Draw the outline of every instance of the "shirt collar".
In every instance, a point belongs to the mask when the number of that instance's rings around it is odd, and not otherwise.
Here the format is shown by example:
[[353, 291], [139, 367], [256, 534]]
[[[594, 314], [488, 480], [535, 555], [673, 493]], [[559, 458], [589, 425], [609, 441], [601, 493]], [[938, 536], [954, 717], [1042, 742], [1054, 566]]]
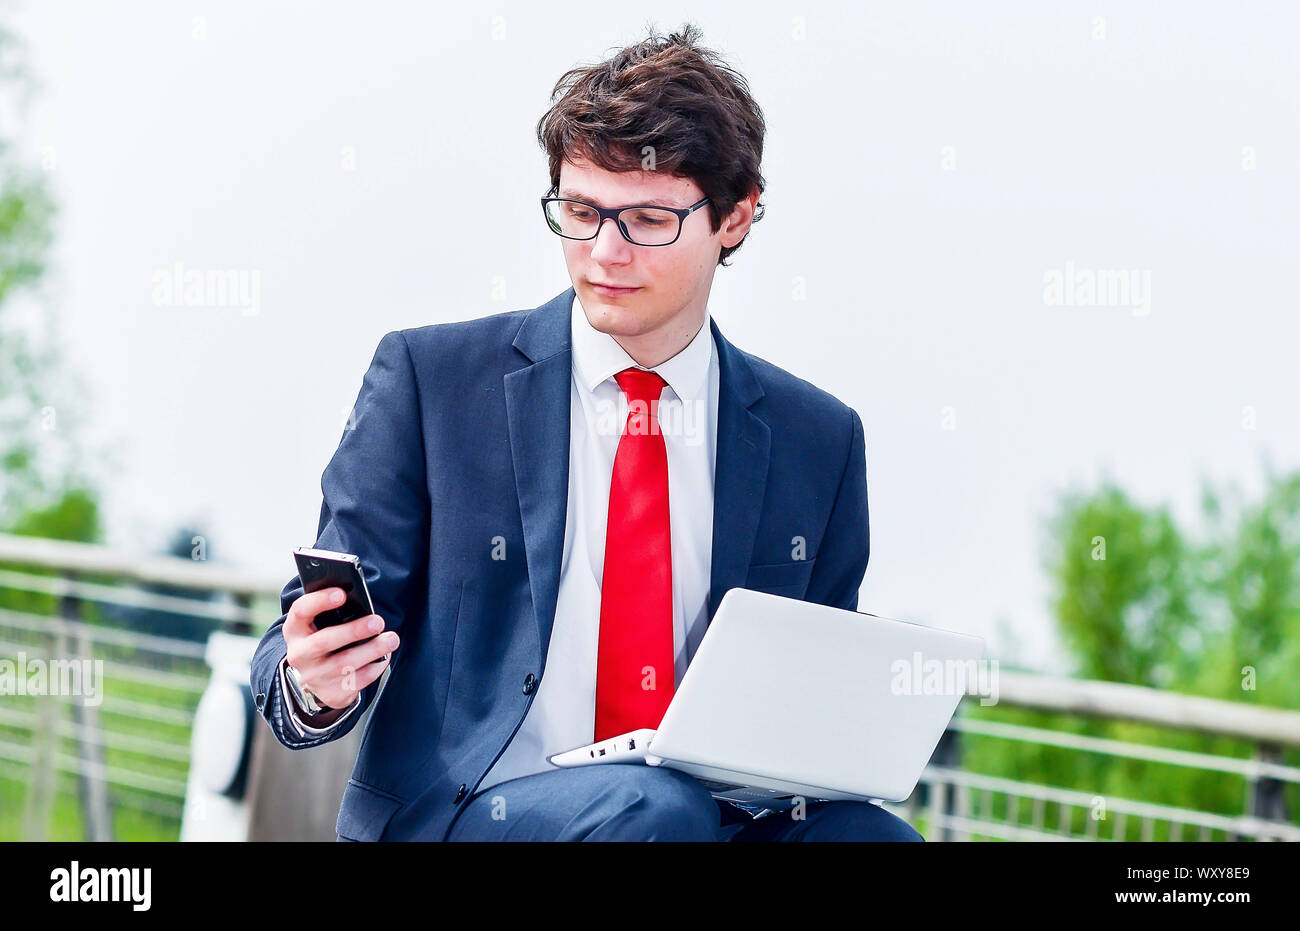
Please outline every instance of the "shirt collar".
[[[571, 311], [571, 330], [574, 368], [581, 386], [589, 392], [624, 369], [631, 367], [647, 369], [634, 361], [611, 335], [591, 327], [575, 291]], [[658, 373], [681, 400], [703, 399], [712, 352], [710, 317], [707, 306], [701, 327], [688, 345], [671, 358], [648, 370]]]

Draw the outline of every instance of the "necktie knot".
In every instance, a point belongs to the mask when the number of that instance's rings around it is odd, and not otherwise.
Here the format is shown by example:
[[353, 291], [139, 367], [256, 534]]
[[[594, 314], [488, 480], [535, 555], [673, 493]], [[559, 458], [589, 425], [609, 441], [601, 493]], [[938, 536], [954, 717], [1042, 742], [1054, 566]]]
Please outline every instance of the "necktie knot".
[[639, 402], [648, 409], [652, 402], [659, 400], [663, 388], [668, 383], [656, 372], [635, 368], [628, 368], [619, 372], [614, 376], [619, 386], [627, 397], [629, 404]]

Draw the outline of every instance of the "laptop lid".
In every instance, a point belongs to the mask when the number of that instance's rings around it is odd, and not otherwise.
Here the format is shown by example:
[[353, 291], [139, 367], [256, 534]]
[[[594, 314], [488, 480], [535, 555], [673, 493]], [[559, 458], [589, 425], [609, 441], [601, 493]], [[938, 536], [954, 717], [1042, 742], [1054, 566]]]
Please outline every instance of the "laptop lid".
[[743, 589], [727, 591], [651, 743], [650, 753], [668, 760], [883, 800], [900, 801], [909, 797], [969, 683], [974, 684], [985, 641], [974, 636]]

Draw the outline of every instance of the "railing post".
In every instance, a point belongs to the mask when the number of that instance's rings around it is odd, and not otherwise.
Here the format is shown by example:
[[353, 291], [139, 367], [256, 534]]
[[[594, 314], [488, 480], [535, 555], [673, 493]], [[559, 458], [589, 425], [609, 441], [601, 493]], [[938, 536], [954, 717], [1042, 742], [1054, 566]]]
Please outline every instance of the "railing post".
[[[1267, 776], [1256, 776], [1250, 780], [1248, 791], [1249, 795], [1247, 809], [1250, 814], [1262, 820], [1284, 823], [1288, 821], [1288, 817], [1284, 783], [1280, 780]], [[1262, 762], [1282, 764], [1284, 760], [1281, 746], [1273, 743], [1261, 743], [1256, 746], [1255, 758]]]
[[[62, 702], [58, 696], [47, 694], [37, 698], [32, 737], [32, 760], [30, 772], [31, 782], [24, 806], [24, 838], [28, 841], [46, 841], [57, 781], [56, 757], [60, 747], [59, 726], [62, 719]], [[44, 657], [37, 658], [48, 665], [52, 657], [62, 654], [66, 647], [66, 638], [61, 627], [52, 636], [52, 641]], [[28, 675], [25, 668], [20, 674]]]
[[[86, 702], [83, 696], [66, 696], [72, 705], [80, 765], [78, 780], [86, 840], [95, 842], [112, 841], [112, 822], [107, 791], [107, 770], [104, 740], [99, 724], [98, 709]], [[71, 647], [69, 660], [84, 671], [84, 660], [92, 660], [91, 651], [81, 633], [75, 631], [70, 638], [61, 638]], [[63, 620], [74, 623], [81, 621], [81, 602], [75, 595], [65, 594], [60, 597], [59, 615]], [[102, 695], [103, 683], [98, 683]]]
[[242, 619], [231, 624], [229, 632], [241, 636], [260, 636], [261, 631], [255, 631], [251, 621], [253, 598], [252, 594], [245, 591], [234, 593], [234, 602], [244, 614]]
[[[940, 815], [942, 822], [936, 839], [940, 841], [953, 841], [956, 835], [948, 820], [956, 809], [955, 803], [957, 787], [948, 780], [934, 786], [935, 797], [932, 801], [932, 810]], [[960, 768], [960, 753], [959, 732], [945, 729], [931, 758], [935, 766], [955, 770]]]

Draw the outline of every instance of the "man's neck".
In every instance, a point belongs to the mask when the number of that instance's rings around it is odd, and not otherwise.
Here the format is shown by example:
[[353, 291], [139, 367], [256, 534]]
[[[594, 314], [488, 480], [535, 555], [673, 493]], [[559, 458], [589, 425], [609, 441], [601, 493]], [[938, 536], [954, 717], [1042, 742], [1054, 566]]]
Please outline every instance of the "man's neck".
[[664, 331], [657, 331], [632, 337], [620, 336], [613, 337], [623, 350], [638, 364], [648, 369], [661, 364], [674, 357], [689, 345], [704, 324], [705, 314], [702, 307], [691, 319], [683, 320], [684, 314], [672, 319]]

